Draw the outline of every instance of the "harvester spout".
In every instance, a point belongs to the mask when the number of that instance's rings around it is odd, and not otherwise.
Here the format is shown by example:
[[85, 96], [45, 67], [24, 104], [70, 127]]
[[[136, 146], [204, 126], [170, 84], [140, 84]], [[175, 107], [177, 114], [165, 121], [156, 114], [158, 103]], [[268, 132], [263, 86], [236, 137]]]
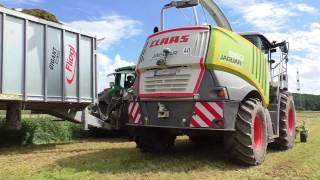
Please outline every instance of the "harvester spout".
[[201, 5], [205, 8], [215, 21], [216, 21], [217, 25], [218, 26], [228, 30], [232, 31], [231, 25], [230, 24], [228, 20], [222, 11], [214, 1], [210, 0], [200, 0]]

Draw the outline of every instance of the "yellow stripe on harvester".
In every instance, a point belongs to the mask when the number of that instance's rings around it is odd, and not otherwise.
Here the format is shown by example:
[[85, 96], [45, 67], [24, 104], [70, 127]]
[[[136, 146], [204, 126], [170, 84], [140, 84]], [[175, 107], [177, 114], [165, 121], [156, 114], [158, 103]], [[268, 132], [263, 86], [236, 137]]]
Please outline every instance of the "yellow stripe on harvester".
[[217, 31], [215, 31], [215, 40], [214, 53], [213, 64], [217, 64], [218, 62], [218, 55], [219, 45], [221, 44], [220, 41], [221, 40], [220, 33]]
[[[257, 81], [253, 76], [252, 78], [253, 75], [247, 72], [240, 68], [227, 63], [223, 63], [220, 61], [219, 60], [218, 55], [219, 49], [221, 45], [221, 34], [218, 32], [220, 31], [215, 31], [215, 39], [214, 54], [212, 62], [214, 63], [213, 69], [215, 69], [228, 72], [234, 74], [243, 78], [248, 81], [251, 85], [255, 87], [263, 98], [263, 104], [264, 106], [268, 106], [269, 102], [269, 97], [266, 96], [263, 89], [260, 87], [258, 86], [262, 83], [257, 82]], [[230, 32], [221, 28], [215, 28], [223, 32], [228, 33]], [[256, 63], [259, 63], [259, 68], [261, 68], [263, 62], [260, 61]], [[246, 42], [252, 44], [250, 42], [243, 38], [245, 43]], [[261, 74], [260, 76], [258, 81], [261, 81]], [[254, 49], [260, 50], [259, 49], [254, 46]], [[260, 54], [260, 56], [259, 60], [261, 59], [261, 55], [258, 51], [258, 54]], [[264, 60], [266, 59], [264, 58], [263, 58]], [[257, 70], [256, 70], [257, 72], [259, 71]]]

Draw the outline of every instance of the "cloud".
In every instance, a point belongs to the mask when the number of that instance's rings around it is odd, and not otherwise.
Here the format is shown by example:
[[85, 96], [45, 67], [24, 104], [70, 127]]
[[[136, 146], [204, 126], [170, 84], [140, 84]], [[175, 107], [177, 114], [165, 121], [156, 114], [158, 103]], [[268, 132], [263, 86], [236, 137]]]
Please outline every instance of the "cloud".
[[270, 41], [275, 40], [279, 42], [285, 40], [290, 43], [290, 48], [288, 69], [289, 79], [289, 90], [296, 93], [296, 73], [298, 68], [300, 72], [301, 92], [313, 94], [320, 94], [320, 82], [318, 79], [320, 72], [320, 66], [316, 65], [320, 63], [320, 22], [303, 22], [305, 26], [303, 29], [298, 25], [297, 27], [294, 23], [303, 17], [307, 17], [307, 15], [313, 15], [318, 13], [318, 8], [309, 5], [305, 3], [299, 3], [295, 4], [289, 1], [276, 2], [274, 1], [241, 0], [237, 1], [229, 0], [219, 0], [218, 2], [226, 8], [231, 8], [233, 14], [237, 15], [235, 22], [240, 22], [248, 27], [247, 31], [261, 31], [267, 36]]
[[320, 94], [320, 88], [319, 90], [320, 85], [319, 78], [320, 68], [318, 65], [317, 67], [318, 62], [317, 60], [311, 59], [305, 59], [302, 57], [300, 57], [301, 63], [297, 64], [289, 64], [288, 66], [289, 84], [289, 88], [291, 92], [296, 92], [297, 86], [296, 80], [297, 76], [297, 69], [299, 70], [300, 78], [300, 85], [301, 91], [302, 93], [315, 94]]
[[98, 92], [100, 92], [106, 88], [109, 87], [109, 82], [114, 81], [112, 77], [113, 76], [109, 77], [107, 75], [114, 72], [115, 69], [126, 66], [131, 66], [136, 64], [127, 60], [122, 59], [120, 55], [118, 54], [112, 59], [104, 54], [99, 53], [98, 56], [97, 64], [98, 68]]
[[319, 11], [314, 7], [310, 6], [306, 4], [301, 3], [299, 4], [295, 4], [294, 6], [298, 11], [302, 12], [311, 13], [315, 13]]
[[241, 10], [242, 13], [245, 20], [249, 23], [260, 29], [266, 29], [274, 31], [279, 29], [282, 28], [285, 23], [289, 17], [293, 17], [298, 15], [297, 14], [289, 8], [282, 4], [277, 5], [269, 2], [270, 3], [260, 3], [251, 5], [246, 8]]
[[302, 52], [306, 53], [306, 56], [312, 56], [316, 54], [320, 55], [319, 53], [320, 41], [320, 23], [312, 23], [307, 30], [297, 30], [293, 29], [286, 32], [277, 32], [265, 33], [266, 36], [271, 40], [275, 40], [279, 41], [286, 40], [290, 42], [290, 49], [294, 51], [295, 52]]
[[80, 20], [67, 23], [66, 24], [77, 29], [79, 29], [84, 32], [88, 32], [92, 34], [97, 35], [98, 39], [105, 38], [99, 46], [101, 48], [105, 50], [107, 50], [112, 45], [121, 41], [122, 40], [131, 38], [143, 32], [141, 28], [142, 22], [126, 17], [122, 16], [118, 16], [114, 15], [116, 16], [107, 16], [100, 18], [97, 20]]
[[245, 21], [247, 23], [254, 26], [256, 28], [261, 31], [267, 30], [270, 31], [276, 31], [281, 30], [287, 27], [287, 23], [294, 17], [298, 17], [302, 13], [306, 13], [313, 14], [318, 12], [318, 9], [307, 4], [301, 3], [297, 4], [291, 3], [268, 2], [264, 1], [265, 2], [260, 2], [252, 0], [247, 1], [243, 0], [236, 1], [228, 0], [225, 1], [219, 0], [220, 4], [235, 10], [234, 12], [238, 12]]
[[319, 52], [320, 44], [320, 23], [312, 23], [307, 30], [291, 30], [287, 32], [280, 32], [268, 33], [264, 34], [271, 40], [276, 40], [279, 42], [283, 40], [287, 40], [290, 44], [290, 48], [291, 52], [298, 55], [294, 55], [288, 56], [291, 62], [288, 66], [289, 76], [289, 86], [291, 91], [294, 92], [296, 91], [296, 73], [297, 67], [300, 72], [301, 92], [305, 93], [316, 94], [320, 94], [320, 80], [319, 82], [320, 66], [318, 66], [320, 59], [320, 50]]
[[67, 25], [80, 30], [97, 36], [98, 39], [105, 38], [99, 45], [99, 51], [97, 63], [98, 67], [98, 93], [104, 89], [109, 86], [109, 82], [112, 81], [112, 77], [107, 77], [107, 75], [115, 71], [113, 70], [120, 67], [134, 65], [133, 61], [122, 59], [119, 53], [113, 58], [107, 55], [109, 49], [114, 45], [123, 41], [131, 38], [142, 33], [142, 22], [127, 17], [114, 15], [112, 16], [106, 16], [99, 18], [95, 20], [79, 20], [65, 23]]

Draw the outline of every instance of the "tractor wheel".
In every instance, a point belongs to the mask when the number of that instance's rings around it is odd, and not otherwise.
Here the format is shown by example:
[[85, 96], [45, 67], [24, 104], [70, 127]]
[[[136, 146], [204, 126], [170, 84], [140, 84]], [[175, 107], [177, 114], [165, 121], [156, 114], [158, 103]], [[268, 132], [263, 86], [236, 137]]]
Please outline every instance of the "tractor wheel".
[[106, 102], [100, 101], [99, 104], [98, 108], [99, 108], [102, 114], [106, 116], [107, 114], [108, 104], [104, 103]]
[[172, 147], [173, 147], [175, 140], [175, 136], [170, 135], [164, 131], [153, 129], [143, 129], [143, 130], [136, 134], [139, 134], [135, 136], [135, 141], [137, 145], [138, 148], [144, 153], [160, 153], [167, 152]]
[[242, 164], [247, 165], [259, 165], [264, 161], [266, 153], [267, 145], [267, 127], [264, 108], [259, 100], [253, 99], [248, 99], [241, 104], [237, 114], [235, 129], [237, 131], [231, 136], [226, 137], [226, 147], [230, 152], [232, 159]]
[[294, 104], [293, 97], [288, 95], [288, 93], [281, 93], [280, 96], [281, 96], [280, 109], [279, 130], [279, 137], [272, 143], [271, 147], [276, 149], [283, 150], [287, 150], [293, 147], [294, 146], [295, 136], [296, 131], [295, 130], [296, 123], [295, 114], [295, 108]]

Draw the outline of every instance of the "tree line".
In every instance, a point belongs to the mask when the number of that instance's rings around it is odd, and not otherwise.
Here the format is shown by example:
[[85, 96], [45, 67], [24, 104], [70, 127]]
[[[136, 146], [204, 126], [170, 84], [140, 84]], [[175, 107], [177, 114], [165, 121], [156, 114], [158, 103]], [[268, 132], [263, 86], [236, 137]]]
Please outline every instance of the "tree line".
[[293, 93], [294, 100], [295, 104], [297, 110], [304, 111], [320, 111], [320, 95], [301, 94], [299, 94]]
[[[41, 9], [23, 9], [21, 12], [26, 14], [34, 16], [45, 20], [50, 21], [57, 23], [60, 23], [61, 24], [58, 19], [55, 15], [45, 10]], [[0, 4], [0, 7], [8, 8], [2, 4]], [[15, 9], [13, 9], [13, 10], [17, 10]], [[9, 8], [10, 9], [11, 9], [13, 8]]]

